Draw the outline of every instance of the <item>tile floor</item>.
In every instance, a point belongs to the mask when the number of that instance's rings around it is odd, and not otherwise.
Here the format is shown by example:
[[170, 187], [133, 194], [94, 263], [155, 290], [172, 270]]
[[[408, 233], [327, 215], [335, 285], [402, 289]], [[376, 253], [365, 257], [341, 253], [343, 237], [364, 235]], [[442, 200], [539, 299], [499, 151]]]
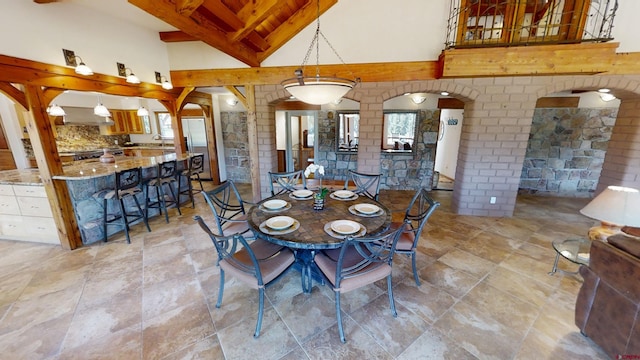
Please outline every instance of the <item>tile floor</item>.
[[[191, 219], [197, 213], [212, 221], [203, 199], [198, 195], [196, 209], [184, 208], [182, 217], [172, 208], [169, 225], [160, 216], [152, 220], [150, 234], [140, 225], [134, 226], [131, 245], [126, 244], [121, 233], [108, 241], [69, 252], [53, 246], [0, 241], [0, 359], [415, 359], [560, 359], [606, 359], [600, 348], [581, 335], [574, 323], [574, 302], [581, 283], [578, 276], [561, 274], [548, 275], [555, 255], [551, 240], [585, 235], [592, 222], [577, 211], [588, 202], [584, 199], [519, 197], [513, 218], [491, 218], [454, 215], [450, 210], [452, 191], [433, 191], [433, 196], [443, 204], [431, 218], [423, 235], [418, 261], [422, 285], [417, 288], [412, 278], [409, 259], [400, 255], [394, 262], [394, 288], [398, 317], [391, 317], [384, 282], [342, 295], [347, 344], [340, 344], [337, 332], [333, 296], [330, 288], [316, 284], [311, 294], [301, 293], [299, 273], [292, 271], [268, 290], [265, 315], [260, 338], [252, 338], [256, 317], [257, 293], [228, 278], [222, 308], [215, 308], [219, 280], [212, 243]], [[412, 193], [382, 191], [380, 200], [401, 214]], [[563, 269], [576, 270], [575, 265], [560, 262]]]

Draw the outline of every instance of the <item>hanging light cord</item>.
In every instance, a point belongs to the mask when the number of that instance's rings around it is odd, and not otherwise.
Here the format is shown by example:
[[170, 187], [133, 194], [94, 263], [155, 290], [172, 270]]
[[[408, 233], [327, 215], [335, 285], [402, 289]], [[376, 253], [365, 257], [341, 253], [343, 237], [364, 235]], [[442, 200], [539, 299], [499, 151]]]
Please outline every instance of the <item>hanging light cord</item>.
[[319, 58], [319, 36], [321, 36], [330, 48], [338, 58], [342, 64], [347, 64], [345, 62], [332, 45], [320, 29], [320, 0], [317, 0], [317, 25], [315, 33], [309, 48], [306, 54], [302, 63], [301, 67], [304, 68], [308, 61], [315, 44], [316, 50], [316, 77], [320, 77]]

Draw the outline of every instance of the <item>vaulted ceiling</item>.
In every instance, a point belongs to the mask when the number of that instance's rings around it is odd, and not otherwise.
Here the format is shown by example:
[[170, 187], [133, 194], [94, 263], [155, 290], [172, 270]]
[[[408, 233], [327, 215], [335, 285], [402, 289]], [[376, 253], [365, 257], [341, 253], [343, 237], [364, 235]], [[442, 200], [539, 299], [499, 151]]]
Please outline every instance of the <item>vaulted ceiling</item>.
[[252, 67], [259, 67], [261, 62], [282, 46], [304, 28], [315, 21], [318, 15], [318, 9], [321, 15], [339, 0], [128, 0], [129, 3], [180, 30], [179, 31], [161, 32], [160, 37], [164, 42], [201, 41], [227, 54]]

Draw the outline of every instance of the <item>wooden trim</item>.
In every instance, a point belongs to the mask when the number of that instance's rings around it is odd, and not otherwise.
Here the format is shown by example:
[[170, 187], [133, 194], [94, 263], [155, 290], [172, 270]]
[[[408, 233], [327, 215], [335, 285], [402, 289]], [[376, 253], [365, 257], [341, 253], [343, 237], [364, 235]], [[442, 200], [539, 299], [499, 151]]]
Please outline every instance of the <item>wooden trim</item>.
[[536, 103], [536, 108], [577, 108], [579, 103], [580, 97], [544, 97], [538, 99]]
[[438, 106], [437, 104], [438, 109], [464, 109], [464, 102], [458, 99], [454, 98], [439, 98], [438, 101]]

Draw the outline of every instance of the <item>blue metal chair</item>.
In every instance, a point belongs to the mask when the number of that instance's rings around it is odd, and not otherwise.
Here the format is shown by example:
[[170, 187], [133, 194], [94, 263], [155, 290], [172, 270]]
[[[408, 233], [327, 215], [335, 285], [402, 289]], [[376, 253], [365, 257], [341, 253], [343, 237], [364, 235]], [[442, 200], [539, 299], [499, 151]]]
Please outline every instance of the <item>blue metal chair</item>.
[[360, 173], [349, 169], [347, 178], [345, 181], [344, 188], [345, 190], [349, 188], [349, 182], [351, 181], [355, 187], [355, 190], [353, 190], [356, 194], [363, 195], [369, 198], [373, 199], [377, 201], [379, 197], [381, 174], [370, 174]]
[[[396, 253], [408, 255], [412, 256], [412, 265], [414, 277], [417, 286], [421, 285], [418, 277], [416, 263], [416, 249], [423, 229], [429, 218], [440, 204], [429, 196], [427, 190], [422, 188], [415, 193], [405, 213], [404, 222], [404, 229], [398, 241], [396, 249]], [[394, 224], [399, 226], [399, 223]]]
[[229, 236], [221, 236], [213, 234], [202, 218], [194, 215], [194, 219], [210, 237], [216, 249], [218, 256], [218, 263], [220, 267], [220, 280], [219, 291], [216, 308], [220, 308], [222, 303], [225, 281], [225, 273], [229, 273], [250, 287], [259, 290], [259, 305], [257, 322], [254, 334], [255, 339], [259, 336], [264, 312], [264, 288], [276, 282], [291, 266], [295, 260], [293, 252], [287, 248], [282, 248], [274, 254], [259, 246], [254, 246], [255, 242], [249, 243], [240, 233]]
[[402, 225], [397, 228], [380, 236], [352, 238], [348, 236], [339, 251], [323, 251], [317, 254], [314, 259], [315, 263], [331, 285], [335, 295], [336, 314], [341, 342], [346, 343], [342, 322], [340, 299], [340, 294], [371, 284], [386, 277], [387, 281], [387, 290], [393, 317], [397, 317], [392, 288], [392, 261], [398, 239], [403, 230]]
[[[302, 169], [297, 171], [289, 172], [283, 172], [275, 173], [269, 172], [270, 179], [271, 191], [272, 196], [292, 192], [298, 189], [307, 189], [306, 178], [303, 173]], [[299, 187], [301, 183], [302, 187]]]

